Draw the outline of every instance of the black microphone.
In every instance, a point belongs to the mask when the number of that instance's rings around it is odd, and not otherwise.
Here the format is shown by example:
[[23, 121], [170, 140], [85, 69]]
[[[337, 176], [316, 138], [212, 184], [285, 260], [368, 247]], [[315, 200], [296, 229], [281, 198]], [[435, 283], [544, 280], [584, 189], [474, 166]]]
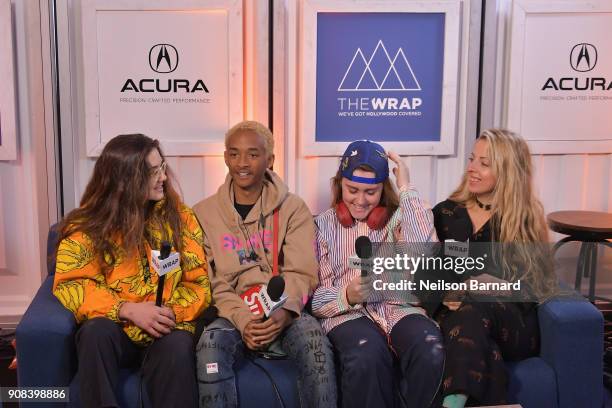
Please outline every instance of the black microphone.
[[[361, 271], [361, 278], [367, 277], [368, 273], [368, 269], [365, 265], [364, 260], [372, 258], [372, 243], [370, 239], [366, 236], [359, 236], [355, 242], [355, 252], [362, 262]], [[364, 301], [362, 304], [364, 308], [367, 306], [367, 302]]]
[[[284, 293], [285, 289], [285, 281], [281, 276], [277, 275], [272, 277], [266, 286], [266, 290], [265, 295], [261, 297], [262, 303], [262, 307], [264, 311], [264, 315], [263, 320], [267, 320], [271, 314], [275, 311], [280, 309], [284, 304], [287, 298], [281, 299]], [[268, 303], [268, 299], [271, 301]]]
[[[158, 285], [156, 295], [156, 306], [161, 306], [162, 302], [163, 293], [165, 278], [165, 274], [160, 276], [159, 275]], [[163, 260], [168, 258], [170, 254], [171, 250], [171, 244], [166, 241], [162, 241], [161, 246], [159, 260]]]
[[267, 286], [267, 293], [270, 298], [273, 302], [278, 302], [284, 292], [285, 288], [285, 281], [281, 276], [277, 275], [272, 277], [269, 282]]
[[[357, 255], [361, 260], [368, 259], [372, 257], [372, 243], [370, 239], [366, 236], [359, 236], [355, 242], [355, 251]], [[366, 277], [368, 273], [368, 269], [364, 266], [362, 261], [361, 274], [362, 277]]]

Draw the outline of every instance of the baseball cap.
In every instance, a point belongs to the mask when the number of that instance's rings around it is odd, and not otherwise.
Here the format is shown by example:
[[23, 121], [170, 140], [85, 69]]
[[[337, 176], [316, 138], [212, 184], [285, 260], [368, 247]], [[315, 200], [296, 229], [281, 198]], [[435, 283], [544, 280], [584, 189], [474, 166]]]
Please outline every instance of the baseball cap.
[[[340, 170], [343, 177], [355, 182], [370, 184], [375, 184], [383, 182], [389, 177], [389, 172], [388, 159], [385, 151], [382, 146], [374, 142], [367, 140], [361, 140], [350, 143], [344, 153], [340, 163]], [[362, 165], [367, 165], [372, 169], [375, 174], [375, 178], [366, 178], [353, 175], [354, 170]]]

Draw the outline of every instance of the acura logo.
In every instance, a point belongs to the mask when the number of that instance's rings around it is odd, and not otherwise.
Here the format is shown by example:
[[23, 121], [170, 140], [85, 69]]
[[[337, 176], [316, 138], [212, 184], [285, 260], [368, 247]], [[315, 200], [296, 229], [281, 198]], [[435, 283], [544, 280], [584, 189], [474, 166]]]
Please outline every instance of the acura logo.
[[585, 43], [581, 43], [575, 45], [572, 49], [570, 55], [570, 62], [571, 66], [575, 71], [582, 72], [587, 72], [593, 69], [597, 62], [597, 49], [591, 44]]
[[179, 59], [177, 49], [173, 46], [169, 44], [158, 44], [151, 47], [149, 54], [149, 63], [152, 70], [158, 73], [170, 73], [177, 69]]

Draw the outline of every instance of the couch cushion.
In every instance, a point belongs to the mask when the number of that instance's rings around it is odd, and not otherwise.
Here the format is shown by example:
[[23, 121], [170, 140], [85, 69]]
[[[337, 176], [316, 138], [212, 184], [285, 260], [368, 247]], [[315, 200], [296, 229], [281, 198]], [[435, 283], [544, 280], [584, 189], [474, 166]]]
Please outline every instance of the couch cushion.
[[510, 403], [520, 403], [523, 408], [558, 408], [558, 401], [556, 377], [552, 368], [542, 359], [538, 357], [534, 357], [515, 363], [506, 363], [509, 373], [509, 378], [508, 397]]
[[[138, 391], [140, 384], [140, 376], [137, 371], [137, 369], [121, 369], [120, 374], [119, 383], [117, 393], [118, 402], [121, 407], [128, 408], [137, 408], [138, 406], [139, 396]], [[77, 375], [73, 379], [70, 385], [70, 402], [69, 406], [73, 408], [82, 407], [80, 403], [80, 396]], [[144, 403], [144, 407], [151, 407], [148, 397], [144, 392], [142, 396]]]
[[[240, 408], [270, 408], [281, 407], [270, 380], [264, 372], [252, 362], [246, 359], [236, 366], [239, 404]], [[273, 379], [281, 395], [286, 408], [299, 407], [297, 385], [297, 374], [292, 362], [285, 360], [272, 361], [263, 359], [255, 359], [256, 363], [263, 367]], [[140, 384], [140, 377], [136, 369], [121, 369], [120, 374], [119, 387], [117, 391], [120, 407], [138, 407], [138, 388]], [[75, 376], [70, 386], [70, 407], [81, 407], [78, 386], [77, 376]], [[147, 395], [143, 395], [144, 407], [151, 407]]]
[[283, 406], [279, 401], [271, 381], [275, 382], [286, 408], [299, 407], [299, 400], [297, 388], [297, 373], [294, 364], [288, 360], [269, 360], [258, 358], [253, 361], [265, 370], [273, 378], [271, 380], [261, 368], [257, 366], [251, 361], [247, 359], [242, 360], [236, 368], [237, 374], [237, 381], [239, 404], [240, 408], [279, 408]]

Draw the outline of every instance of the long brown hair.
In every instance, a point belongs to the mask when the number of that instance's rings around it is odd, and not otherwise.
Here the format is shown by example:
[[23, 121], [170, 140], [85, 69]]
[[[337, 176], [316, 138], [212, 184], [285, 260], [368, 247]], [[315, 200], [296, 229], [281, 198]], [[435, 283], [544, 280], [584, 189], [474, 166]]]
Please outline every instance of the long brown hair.
[[182, 248], [181, 225], [179, 211], [182, 200], [174, 188], [172, 181], [174, 177], [168, 167], [166, 171], [167, 179], [163, 184], [164, 198], [158, 202], [148, 200], [151, 171], [146, 161], [146, 156], [155, 148], [163, 159], [164, 157], [158, 141], [141, 134], [118, 135], [107, 143], [97, 161], [78, 208], [71, 211], [62, 221], [59, 226], [60, 236], [58, 242], [76, 232], [84, 233], [92, 242], [94, 252], [103, 270], [107, 270], [119, 256], [118, 249], [128, 254], [143, 248], [144, 240], [151, 240], [147, 227], [153, 226], [161, 231], [163, 240], [170, 240], [171, 234], [174, 247], [180, 252]]
[[[383, 183], [383, 189], [379, 205], [386, 208], [389, 218], [392, 216], [399, 206], [399, 198], [397, 193], [393, 187], [389, 177]], [[331, 206], [335, 207], [338, 203], [342, 201], [342, 186], [341, 181], [343, 177], [340, 170], [338, 170], [335, 176], [331, 178], [332, 198]], [[366, 165], [362, 165], [356, 168], [364, 171], [373, 172], [372, 168]]]
[[[492, 169], [497, 181], [493, 191], [491, 224], [492, 240], [502, 242], [504, 248], [511, 248], [511, 255], [502, 258], [504, 272], [509, 280], [515, 280], [519, 274], [527, 281], [534, 294], [540, 298], [545, 298], [547, 293], [557, 286], [553, 268], [552, 256], [549, 250], [549, 235], [542, 205], [535, 193], [533, 185], [533, 166], [529, 148], [525, 140], [513, 132], [503, 129], [489, 129], [482, 132], [476, 141], [483, 140], [487, 142], [488, 152], [492, 165]], [[468, 175], [466, 171], [458, 188], [450, 195], [449, 199], [465, 205], [475, 203], [475, 196], [468, 189]]]

